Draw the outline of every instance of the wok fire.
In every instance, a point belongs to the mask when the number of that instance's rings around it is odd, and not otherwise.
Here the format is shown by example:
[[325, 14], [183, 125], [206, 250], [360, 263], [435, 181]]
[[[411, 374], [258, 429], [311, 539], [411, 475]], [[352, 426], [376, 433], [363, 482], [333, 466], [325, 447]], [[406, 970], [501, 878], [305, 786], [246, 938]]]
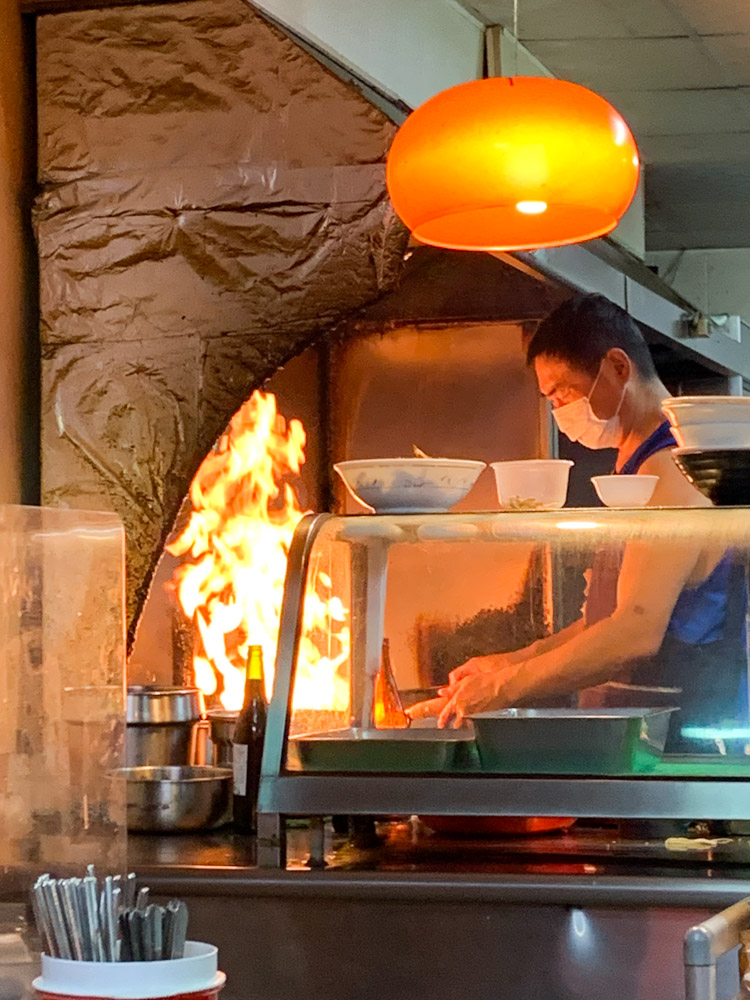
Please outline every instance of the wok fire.
[[[287, 558], [295, 528], [303, 514], [292, 482], [305, 462], [305, 431], [298, 419], [287, 422], [277, 410], [275, 395], [256, 391], [235, 415], [228, 428], [198, 470], [190, 488], [191, 514], [185, 527], [167, 546], [168, 552], [183, 559], [172, 580], [183, 613], [194, 623], [195, 639], [193, 666], [195, 684], [207, 695], [216, 695], [225, 709], [239, 709], [243, 701], [245, 660], [250, 643], [263, 645], [267, 692], [271, 694]], [[348, 659], [350, 641], [348, 612], [322, 567], [312, 567], [305, 598], [304, 621], [294, 693], [294, 709], [347, 711], [350, 686], [341, 672]]]

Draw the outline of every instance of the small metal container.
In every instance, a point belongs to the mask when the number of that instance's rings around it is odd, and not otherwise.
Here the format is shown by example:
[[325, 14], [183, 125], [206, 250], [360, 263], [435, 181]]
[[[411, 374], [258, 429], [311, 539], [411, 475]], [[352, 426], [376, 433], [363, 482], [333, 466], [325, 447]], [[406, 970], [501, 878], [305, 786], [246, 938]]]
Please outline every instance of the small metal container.
[[596, 709], [510, 709], [474, 714], [471, 718], [475, 728], [477, 747], [482, 770], [495, 773], [536, 774], [630, 774], [638, 771], [639, 767], [664, 751], [672, 709], [626, 708]]
[[218, 767], [232, 767], [233, 756], [232, 751], [233, 739], [239, 712], [220, 709], [210, 709], [208, 713], [208, 720], [210, 727], [210, 737], [213, 748], [213, 764]]
[[176, 766], [193, 764], [196, 760], [198, 729], [201, 718], [205, 713], [202, 693], [198, 688], [154, 686], [128, 687], [126, 706], [126, 763], [128, 767], [145, 766]]
[[414, 728], [397, 730], [349, 729], [291, 737], [289, 742], [290, 752], [297, 750], [302, 768], [315, 771], [332, 772], [430, 773], [472, 769], [476, 764], [474, 757], [474, 734], [470, 727], [462, 730], [440, 730], [436, 728]]
[[217, 828], [229, 822], [232, 816], [232, 770], [205, 766], [182, 766], [178, 767], [134, 767], [120, 769], [116, 774], [125, 776], [127, 793], [127, 825], [129, 830], [148, 832], [170, 832]]

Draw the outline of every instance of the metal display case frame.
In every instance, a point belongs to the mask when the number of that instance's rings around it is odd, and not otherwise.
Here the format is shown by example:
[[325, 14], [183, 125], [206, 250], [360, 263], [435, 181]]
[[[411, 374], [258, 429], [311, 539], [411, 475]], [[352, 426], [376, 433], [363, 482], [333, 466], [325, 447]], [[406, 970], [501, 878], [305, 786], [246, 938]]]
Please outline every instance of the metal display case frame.
[[[324, 523], [335, 517], [342, 521], [361, 521], [366, 515], [347, 518], [329, 514], [308, 514], [298, 526], [289, 551], [284, 600], [281, 616], [273, 697], [269, 709], [258, 802], [258, 862], [263, 868], [285, 865], [285, 817], [321, 818], [332, 815], [359, 815], [564, 816], [587, 818], [691, 820], [750, 820], [750, 782], [745, 778], [668, 777], [639, 775], [625, 777], [549, 776], [500, 776], [472, 772], [447, 774], [298, 773], [284, 770], [284, 752], [289, 733], [296, 655], [302, 627], [302, 613], [311, 551]], [[388, 542], [370, 546], [365, 568], [364, 607], [353, 609], [353, 616], [360, 615], [365, 628], [364, 653], [370, 663], [379, 662], [383, 623]], [[432, 523], [445, 515], [399, 515], [399, 523], [411, 517]], [[373, 697], [370, 689], [364, 699]]]

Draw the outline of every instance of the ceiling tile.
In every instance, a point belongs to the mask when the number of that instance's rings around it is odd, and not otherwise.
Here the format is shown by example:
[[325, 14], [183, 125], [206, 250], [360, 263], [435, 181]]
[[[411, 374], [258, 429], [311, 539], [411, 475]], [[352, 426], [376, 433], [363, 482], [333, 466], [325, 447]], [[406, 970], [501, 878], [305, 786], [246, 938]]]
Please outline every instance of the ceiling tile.
[[[672, 36], [682, 34], [684, 30], [681, 16], [673, 10], [668, 0], [600, 0], [601, 5], [608, 13], [613, 22], [621, 22], [627, 29], [627, 33], [641, 37]], [[562, 4], [564, 8], [570, 5]]]
[[[525, 42], [542, 39], [598, 38], [679, 34], [683, 32], [681, 19], [677, 17], [659, 0], [579, 0], [563, 3], [558, 0], [519, 0], [519, 36]], [[477, 10], [487, 21], [511, 27], [513, 18], [513, 0], [466, 0], [466, 5]]]
[[726, 83], [731, 86], [750, 86], [750, 34], [731, 36], [724, 35], [703, 37], [701, 41], [711, 55], [722, 67]]
[[727, 89], [702, 90], [632, 91], [617, 92], [601, 91], [625, 118], [639, 141], [650, 135], [713, 134], [722, 132], [750, 130], [750, 88], [742, 91]]
[[750, 3], [746, 0], [668, 0], [670, 6], [687, 20], [698, 33], [717, 33], [750, 32]]
[[689, 134], [679, 135], [645, 136], [639, 144], [640, 150], [645, 161], [651, 164], [745, 164], [745, 168], [750, 172], [750, 130], [742, 132], [708, 134], [700, 135]]
[[750, 172], [742, 166], [714, 167], [681, 165], [677, 166], [650, 166], [646, 172], [646, 199], [648, 206], [647, 229], [647, 249], [678, 249], [682, 247], [704, 247], [708, 248], [750, 246], [750, 214], [738, 210], [739, 206], [750, 202]]
[[557, 76], [566, 78], [600, 91], [633, 90], [652, 90], [713, 87], [723, 84], [723, 78], [711, 59], [700, 51], [689, 38], [652, 39], [643, 38], [564, 41], [539, 41], [529, 46], [537, 57]]

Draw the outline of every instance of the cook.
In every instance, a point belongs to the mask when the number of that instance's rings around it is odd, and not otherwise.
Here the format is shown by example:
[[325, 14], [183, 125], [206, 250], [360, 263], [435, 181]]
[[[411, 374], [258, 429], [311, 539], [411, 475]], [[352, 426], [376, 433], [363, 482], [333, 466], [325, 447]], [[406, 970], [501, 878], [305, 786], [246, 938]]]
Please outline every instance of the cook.
[[[599, 551], [591, 568], [586, 602], [581, 618], [560, 632], [513, 652], [474, 657], [452, 671], [440, 698], [411, 707], [413, 718], [437, 714], [439, 726], [460, 725], [466, 715], [488, 709], [533, 704], [537, 699], [578, 693], [579, 707], [676, 705], [681, 709], [673, 715], [666, 749], [676, 752], [716, 749], [715, 742], [692, 739], [682, 731], [748, 724], [746, 629], [747, 593], [744, 564], [722, 547], [647, 542]], [[648, 347], [637, 325], [626, 312], [600, 295], [580, 295], [564, 303], [541, 323], [528, 345], [527, 360], [534, 368], [541, 393], [550, 401], [559, 431], [590, 449], [617, 448], [616, 473], [659, 476], [651, 506], [708, 507], [711, 503], [685, 479], [669, 455], [675, 442], [660, 405], [669, 394], [657, 375]]]

